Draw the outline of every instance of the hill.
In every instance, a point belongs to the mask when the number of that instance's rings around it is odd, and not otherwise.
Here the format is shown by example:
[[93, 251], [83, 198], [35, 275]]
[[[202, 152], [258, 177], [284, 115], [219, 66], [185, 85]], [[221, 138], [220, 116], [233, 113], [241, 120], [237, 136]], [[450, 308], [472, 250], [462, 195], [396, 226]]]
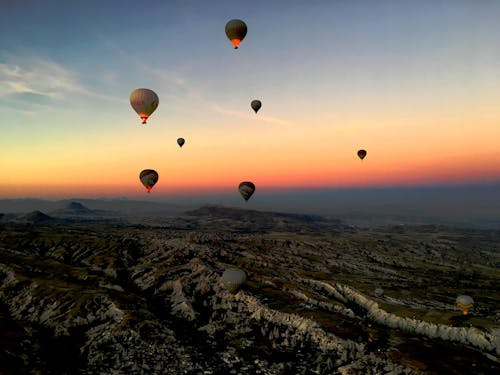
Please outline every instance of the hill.
[[49, 222], [54, 221], [54, 218], [40, 211], [37, 210], [22, 216], [19, 219], [23, 221], [35, 224], [41, 223], [45, 223]]
[[218, 205], [207, 205], [195, 210], [191, 210], [179, 215], [174, 218], [164, 222], [165, 225], [177, 228], [204, 230], [217, 230], [221, 228], [232, 231], [250, 232], [283, 232], [306, 233], [336, 233], [353, 230], [352, 226], [344, 225], [338, 220], [324, 218], [320, 216], [299, 214], [249, 210], [231, 207], [226, 207]]

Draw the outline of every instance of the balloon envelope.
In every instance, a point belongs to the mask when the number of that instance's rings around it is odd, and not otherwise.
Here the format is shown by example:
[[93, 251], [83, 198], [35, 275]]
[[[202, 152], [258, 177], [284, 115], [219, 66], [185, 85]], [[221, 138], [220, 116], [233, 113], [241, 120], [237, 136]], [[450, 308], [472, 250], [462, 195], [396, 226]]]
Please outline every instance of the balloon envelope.
[[233, 45], [236, 50], [238, 46], [245, 37], [247, 33], [247, 28], [246, 23], [241, 20], [237, 19], [233, 19], [228, 21], [225, 27], [225, 31], [226, 35]]
[[362, 160], [366, 157], [367, 153], [367, 151], [362, 149], [357, 152], [358, 157]]
[[253, 194], [255, 190], [255, 185], [251, 182], [241, 182], [238, 189], [240, 193], [245, 200], [246, 201], [250, 200], [249, 199]]
[[459, 295], [456, 299], [455, 304], [459, 307], [466, 311], [472, 307], [474, 302], [472, 297], [471, 297], [467, 295]]
[[143, 121], [143, 124], [145, 124], [149, 116], [155, 111], [158, 106], [159, 102], [159, 98], [155, 92], [149, 89], [144, 88], [140, 88], [133, 91], [130, 96], [130, 103], [132, 107]]
[[178, 138], [177, 141], [178, 144], [181, 148], [185, 142], [186, 141], [182, 138]]
[[154, 185], [156, 184], [159, 178], [159, 177], [158, 173], [154, 170], [146, 169], [141, 172], [139, 176], [141, 182], [146, 188], [148, 192], [149, 193]]
[[241, 285], [246, 281], [246, 275], [244, 271], [237, 269], [229, 269], [225, 270], [222, 276], [221, 281], [224, 286], [228, 291], [235, 293]]
[[256, 113], [258, 112], [262, 105], [261, 101], [259, 100], [254, 100], [251, 102], [251, 106], [252, 108], [255, 112]]
[[380, 297], [381, 296], [383, 295], [384, 291], [382, 288], [376, 288], [374, 292], [376, 296]]

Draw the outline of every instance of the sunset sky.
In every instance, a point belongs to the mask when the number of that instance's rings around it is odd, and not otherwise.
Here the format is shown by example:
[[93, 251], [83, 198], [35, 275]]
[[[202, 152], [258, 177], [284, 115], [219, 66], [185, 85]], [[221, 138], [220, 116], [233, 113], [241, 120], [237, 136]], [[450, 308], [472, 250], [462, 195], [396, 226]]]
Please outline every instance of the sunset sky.
[[[258, 189], [326, 187], [386, 187], [500, 182], [500, 0], [346, 1], [288, 0], [234, 1], [134, 1], [0, 0], [0, 198], [18, 197], [117, 196], [146, 196], [138, 177], [142, 169], [155, 169], [161, 177], [151, 193], [160, 196], [206, 192], [234, 192], [241, 181], [253, 181]], [[161, 99], [157, 110], [144, 125], [129, 104], [129, 93], [139, 87], [151, 88]], [[234, 18], [245, 20], [249, 33], [236, 51], [223, 31], [227, 21]], [[263, 106], [257, 115], [250, 107], [252, 99], [261, 99]], [[369, 152], [362, 162], [355, 154], [361, 147]], [[175, 141], [181, 136], [187, 141], [181, 150]]]

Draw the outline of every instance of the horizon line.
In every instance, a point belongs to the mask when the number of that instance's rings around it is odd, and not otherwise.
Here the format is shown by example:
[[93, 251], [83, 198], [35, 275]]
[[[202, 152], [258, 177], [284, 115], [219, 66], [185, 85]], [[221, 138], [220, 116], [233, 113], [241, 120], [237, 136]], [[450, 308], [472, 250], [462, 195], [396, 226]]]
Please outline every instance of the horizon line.
[[[260, 194], [269, 195], [288, 193], [298, 193], [312, 191], [347, 191], [352, 190], [356, 191], [371, 190], [390, 190], [435, 189], [479, 188], [484, 188], [500, 186], [500, 179], [499, 181], [477, 182], [469, 182], [458, 184], [436, 184], [432, 185], [428, 184], [420, 185], [396, 185], [390, 186], [382, 185], [341, 187], [337, 186], [329, 187], [319, 187], [315, 186], [309, 187], [267, 187], [258, 189]], [[183, 193], [177, 192], [169, 194], [154, 194], [153, 190], [151, 194], [143, 195], [138, 193], [123, 195], [105, 195], [97, 196], [93, 195], [71, 196], [50, 196], [46, 197], [42, 196], [22, 196], [16, 197], [0, 196], [0, 200], [75, 200], [82, 199], [105, 200], [155, 200], [155, 198], [165, 199], [172, 198], [187, 198], [191, 197], [198, 198], [225, 195], [232, 195], [237, 194], [237, 189], [230, 189], [225, 188], [218, 190], [214, 190], [204, 193]]]

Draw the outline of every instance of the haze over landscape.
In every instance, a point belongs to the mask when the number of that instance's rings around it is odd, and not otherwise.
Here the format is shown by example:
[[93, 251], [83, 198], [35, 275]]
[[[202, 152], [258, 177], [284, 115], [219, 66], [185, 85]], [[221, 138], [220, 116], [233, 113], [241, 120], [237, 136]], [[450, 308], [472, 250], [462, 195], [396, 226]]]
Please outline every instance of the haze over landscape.
[[112, 211], [119, 215], [128, 216], [132, 214], [144, 217], [164, 215], [169, 216], [205, 205], [215, 205], [257, 210], [312, 214], [341, 219], [353, 224], [376, 226], [386, 224], [429, 223], [446, 224], [464, 227], [495, 229], [500, 227], [500, 189], [498, 185], [451, 186], [392, 188], [296, 189], [266, 192], [257, 191], [250, 201], [244, 202], [235, 189], [226, 193], [198, 195], [194, 194], [158, 197], [153, 193], [144, 200], [140, 197], [112, 197], [80, 198], [69, 195], [60, 199], [0, 199], [0, 212], [19, 213], [41, 210], [49, 212], [63, 206], [70, 200], [83, 202], [92, 209], [102, 209]]
[[[500, 2], [492, 0], [353, 1], [329, 0], [226, 1], [176, 0], [118, 1], [0, 0], [0, 374], [374, 374], [500, 374], [500, 21]], [[160, 104], [143, 125], [138, 107], [158, 104], [130, 94], [139, 87], [155, 91]], [[248, 33], [235, 42], [226, 25], [246, 23]], [[250, 103], [260, 99], [260, 110]]]

